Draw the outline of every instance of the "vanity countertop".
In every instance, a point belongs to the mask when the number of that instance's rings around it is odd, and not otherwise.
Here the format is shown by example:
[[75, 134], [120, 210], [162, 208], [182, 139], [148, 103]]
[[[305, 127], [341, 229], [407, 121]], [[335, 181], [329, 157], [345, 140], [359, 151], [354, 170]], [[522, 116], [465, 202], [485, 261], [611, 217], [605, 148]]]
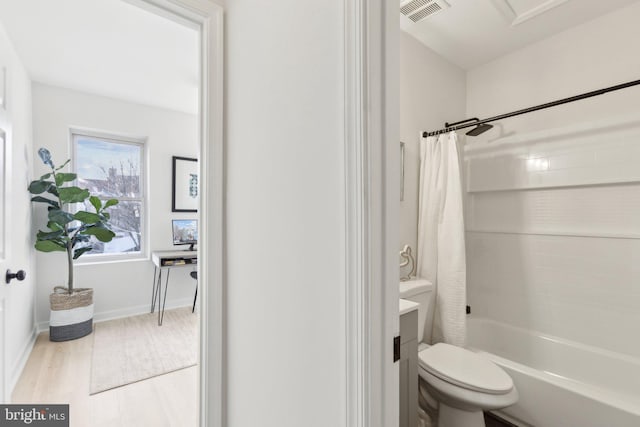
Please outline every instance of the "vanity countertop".
[[399, 299], [399, 315], [402, 316], [402, 315], [418, 309], [419, 305], [418, 303], [404, 299]]

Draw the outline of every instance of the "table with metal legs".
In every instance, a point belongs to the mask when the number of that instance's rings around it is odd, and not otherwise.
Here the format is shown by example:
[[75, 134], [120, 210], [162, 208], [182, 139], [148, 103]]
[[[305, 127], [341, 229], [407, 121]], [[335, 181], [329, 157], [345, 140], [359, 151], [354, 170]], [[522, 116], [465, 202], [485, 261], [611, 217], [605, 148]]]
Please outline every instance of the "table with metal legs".
[[[197, 251], [154, 251], [152, 254], [152, 260], [154, 264], [154, 275], [152, 287], [151, 314], [158, 308], [158, 326], [162, 325], [163, 320], [168, 288], [170, 272], [172, 267], [176, 267], [193, 266], [197, 265]], [[166, 271], [166, 276], [164, 279], [164, 296], [163, 293], [163, 270]]]

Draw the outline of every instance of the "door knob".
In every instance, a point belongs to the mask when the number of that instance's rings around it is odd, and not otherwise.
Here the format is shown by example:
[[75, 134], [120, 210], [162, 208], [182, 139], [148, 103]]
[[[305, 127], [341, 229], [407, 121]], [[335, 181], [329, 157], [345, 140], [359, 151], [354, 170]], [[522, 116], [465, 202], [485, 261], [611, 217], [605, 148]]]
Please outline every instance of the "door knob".
[[26, 278], [26, 274], [24, 270], [20, 270], [16, 273], [10, 273], [12, 272], [8, 269], [6, 272], [6, 277], [5, 275], [6, 283], [8, 284], [10, 283], [12, 279], [18, 279], [16, 280], [21, 281]]

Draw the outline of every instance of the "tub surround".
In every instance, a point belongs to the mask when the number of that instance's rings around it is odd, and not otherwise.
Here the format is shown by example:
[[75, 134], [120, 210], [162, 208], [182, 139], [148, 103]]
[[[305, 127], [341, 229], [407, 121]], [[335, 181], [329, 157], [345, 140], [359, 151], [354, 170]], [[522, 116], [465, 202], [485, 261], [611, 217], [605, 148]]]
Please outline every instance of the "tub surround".
[[[640, 87], [636, 86], [594, 98], [501, 121], [490, 131], [472, 140], [467, 137], [467, 145], [485, 145], [490, 151], [465, 150], [468, 191], [466, 200], [468, 300], [474, 314], [507, 324], [638, 358], [640, 354], [640, 340], [634, 339], [640, 319], [640, 294], [636, 291], [640, 278], [640, 193], [640, 176], [637, 162], [640, 131]], [[467, 76], [467, 116], [485, 117], [637, 79], [640, 59], [639, 55], [629, 55], [640, 36], [637, 18], [640, 14], [640, 2], [629, 5], [468, 71]], [[591, 66], [594, 57], [607, 66]]]

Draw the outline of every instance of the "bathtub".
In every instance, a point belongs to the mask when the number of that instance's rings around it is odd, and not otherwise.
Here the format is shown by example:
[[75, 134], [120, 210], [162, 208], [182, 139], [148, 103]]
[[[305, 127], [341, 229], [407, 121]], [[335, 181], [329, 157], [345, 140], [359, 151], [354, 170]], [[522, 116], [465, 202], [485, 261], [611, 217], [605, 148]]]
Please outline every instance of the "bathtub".
[[496, 412], [504, 418], [522, 426], [555, 427], [640, 427], [640, 359], [514, 327], [487, 319], [468, 316], [468, 348], [486, 355], [505, 370], [512, 377], [520, 396], [517, 404]]

